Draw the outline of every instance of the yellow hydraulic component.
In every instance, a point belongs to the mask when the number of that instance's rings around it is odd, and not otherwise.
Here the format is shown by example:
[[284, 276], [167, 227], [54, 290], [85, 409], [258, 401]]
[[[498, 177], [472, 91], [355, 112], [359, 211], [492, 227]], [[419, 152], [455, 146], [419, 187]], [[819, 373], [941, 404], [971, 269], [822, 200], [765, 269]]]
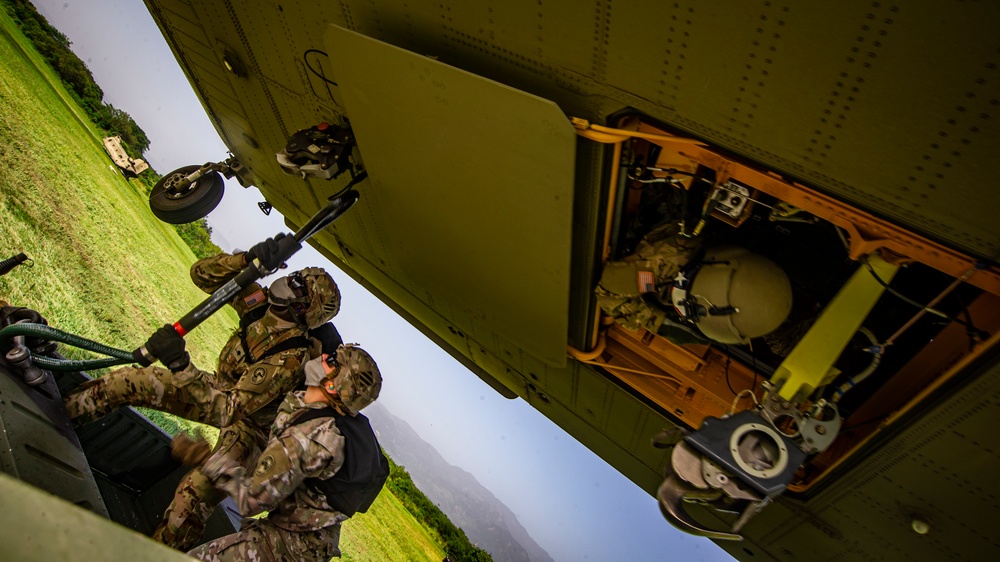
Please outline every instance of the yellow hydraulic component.
[[[884, 291], [883, 285], [862, 264], [825, 309], [803, 338], [775, 371], [771, 380], [779, 387], [778, 392], [781, 398], [793, 402], [799, 401], [824, 383], [834, 364]], [[879, 278], [888, 283], [898, 269], [898, 265], [888, 263], [874, 253], [865, 258]]]

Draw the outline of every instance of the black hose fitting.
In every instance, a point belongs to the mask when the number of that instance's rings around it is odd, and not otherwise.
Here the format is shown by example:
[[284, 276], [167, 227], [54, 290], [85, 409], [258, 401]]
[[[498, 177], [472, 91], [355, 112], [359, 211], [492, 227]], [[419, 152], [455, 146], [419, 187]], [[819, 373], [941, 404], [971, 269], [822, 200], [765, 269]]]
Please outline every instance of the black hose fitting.
[[23, 263], [29, 259], [23, 252], [15, 255], [0, 262], [0, 276], [5, 275], [17, 266]]
[[7, 362], [16, 370], [20, 372], [25, 383], [31, 386], [36, 386], [45, 382], [47, 374], [32, 363], [32, 357], [30, 352], [24, 345], [17, 345], [7, 352], [5, 356]]

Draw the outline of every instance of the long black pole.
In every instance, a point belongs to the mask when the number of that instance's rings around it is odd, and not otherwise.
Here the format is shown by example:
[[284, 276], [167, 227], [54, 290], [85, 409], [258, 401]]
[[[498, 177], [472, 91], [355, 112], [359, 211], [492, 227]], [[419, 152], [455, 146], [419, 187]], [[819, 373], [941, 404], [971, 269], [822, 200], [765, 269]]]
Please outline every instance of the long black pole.
[[[179, 335], [184, 336], [228, 303], [245, 288], [270, 273], [261, 269], [255, 259], [255, 263], [249, 263], [243, 270], [179, 320], [172, 325]], [[293, 235], [298, 245], [290, 247], [286, 255], [276, 256], [281, 262], [286, 261], [300, 248], [302, 243], [332, 223], [351, 207], [359, 198], [358, 191], [350, 190], [332, 200]], [[133, 351], [132, 355], [136, 362], [143, 366], [151, 365], [156, 360], [143, 345]]]

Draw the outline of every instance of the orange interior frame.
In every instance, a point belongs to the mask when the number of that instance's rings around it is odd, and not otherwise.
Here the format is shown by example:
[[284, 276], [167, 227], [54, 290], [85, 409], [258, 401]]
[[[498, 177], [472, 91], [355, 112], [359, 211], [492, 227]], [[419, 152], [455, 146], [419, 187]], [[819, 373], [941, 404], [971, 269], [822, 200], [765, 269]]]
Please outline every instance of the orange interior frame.
[[[786, 180], [776, 173], [756, 169], [697, 141], [676, 136], [632, 117], [622, 120], [620, 129], [601, 127], [574, 119], [580, 135], [595, 141], [615, 144], [611, 170], [619, 170], [623, 143], [638, 138], [663, 147], [657, 166], [677, 168], [678, 157], [690, 161], [692, 173], [697, 164], [715, 170], [717, 186], [732, 178], [844, 229], [848, 234], [852, 260], [877, 251], [885, 259], [901, 262], [919, 262], [981, 288], [984, 292], [969, 308], [991, 337], [969, 351], [964, 328], [953, 322], [926, 348], [918, 354], [843, 424], [842, 433], [829, 449], [809, 461], [789, 490], [803, 492], [863, 447], [883, 427], [921, 402], [933, 389], [961, 371], [963, 365], [1000, 341], [1000, 271], [995, 267], [979, 268], [971, 257], [797, 183]], [[698, 429], [706, 417], [720, 417], [733, 409], [734, 392], [750, 389], [759, 400], [764, 392], [757, 375], [719, 350], [700, 345], [678, 345], [645, 330], [629, 331], [605, 319], [594, 349], [589, 352], [570, 351], [580, 360], [597, 365], [658, 405], [686, 426]], [[619, 181], [616, 174], [612, 179], [608, 224], [614, 211], [614, 199]], [[750, 408], [754, 401], [746, 395], [734, 404], [737, 411]], [[603, 255], [610, 255], [607, 235]]]

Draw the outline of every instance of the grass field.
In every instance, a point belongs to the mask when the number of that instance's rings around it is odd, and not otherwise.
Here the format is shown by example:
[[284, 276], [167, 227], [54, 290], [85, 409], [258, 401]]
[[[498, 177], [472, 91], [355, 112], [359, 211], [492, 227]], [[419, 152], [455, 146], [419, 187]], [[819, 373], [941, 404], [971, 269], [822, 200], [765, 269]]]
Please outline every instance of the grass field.
[[[187, 269], [196, 259], [172, 227], [153, 218], [140, 187], [131, 184], [114, 169], [100, 144], [99, 131], [88, 121], [58, 80], [4, 12], [0, 11], [0, 260], [22, 251], [34, 260], [34, 268], [19, 267], [0, 279], [0, 299], [38, 310], [56, 328], [123, 349], [134, 349], [162, 324], [174, 321], [206, 297], [191, 284]], [[391, 493], [383, 492], [367, 514], [358, 514], [344, 525], [341, 546], [345, 560], [356, 562], [381, 561], [442, 560], [446, 554]], [[238, 323], [234, 312], [227, 307], [186, 337], [194, 363], [205, 369], [214, 369], [218, 352]], [[63, 345], [59, 351], [70, 357], [87, 356]]]

